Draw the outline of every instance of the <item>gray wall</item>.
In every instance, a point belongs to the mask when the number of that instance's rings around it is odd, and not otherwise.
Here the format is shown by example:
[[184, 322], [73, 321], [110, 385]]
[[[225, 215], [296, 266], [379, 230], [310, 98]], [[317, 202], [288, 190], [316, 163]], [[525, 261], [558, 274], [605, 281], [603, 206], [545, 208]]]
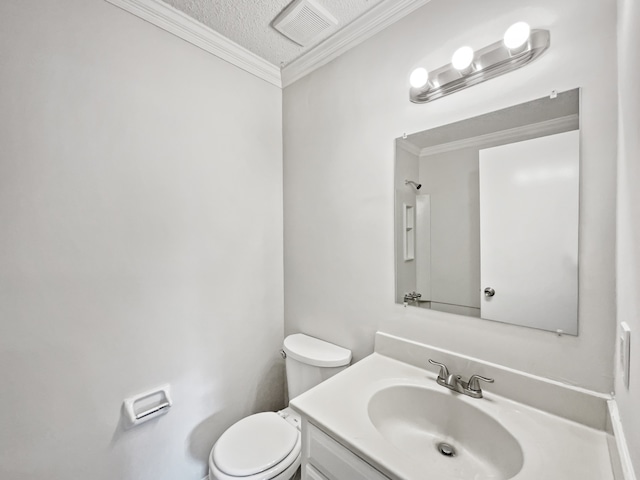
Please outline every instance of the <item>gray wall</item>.
[[433, 305], [433, 309], [464, 307], [458, 311], [467, 311], [472, 315], [480, 316], [480, 226], [479, 157], [478, 148], [465, 148], [420, 158], [420, 181], [423, 185], [422, 193], [431, 195], [431, 293], [432, 302], [443, 303], [443, 306]]
[[[200, 480], [206, 473], [206, 460], [212, 444], [227, 426], [249, 413], [283, 406], [283, 364], [278, 354], [283, 334], [281, 90], [101, 0], [10, 0], [0, 3], [0, 318], [0, 479]], [[172, 385], [175, 405], [167, 415], [125, 432], [119, 422], [122, 399], [166, 382]]]
[[620, 107], [618, 120], [619, 124], [618, 175], [617, 282], [617, 310], [619, 322], [627, 322], [631, 328], [631, 373], [629, 391], [623, 384], [618, 365], [617, 356], [615, 362], [616, 376], [615, 391], [626, 436], [636, 475], [640, 475], [640, 417], [637, 410], [640, 403], [640, 211], [640, 138], [640, 93], [637, 88], [640, 83], [640, 60], [637, 49], [640, 45], [640, 4], [635, 0], [618, 0], [619, 47], [618, 54], [619, 93]]
[[[285, 332], [302, 331], [351, 348], [357, 361], [373, 350], [373, 333], [378, 329], [561, 381], [608, 393], [613, 387], [613, 354], [615, 314], [615, 187], [617, 88], [610, 74], [616, 70], [616, 0], [594, 2], [541, 0], [532, 5], [505, 0], [459, 1], [434, 0], [430, 3], [284, 90], [285, 192]], [[563, 91], [582, 86], [582, 165], [580, 269], [580, 336], [571, 337], [415, 308], [405, 308], [394, 303], [393, 186], [395, 138], [548, 95], [553, 90]], [[415, 105], [408, 101], [408, 76], [419, 64], [434, 69], [450, 61], [450, 54], [461, 45], [481, 48], [501, 38], [506, 28], [517, 20], [527, 20], [533, 27], [551, 30], [552, 49], [527, 67], [425, 105]], [[309, 185], [322, 185], [309, 191]]]

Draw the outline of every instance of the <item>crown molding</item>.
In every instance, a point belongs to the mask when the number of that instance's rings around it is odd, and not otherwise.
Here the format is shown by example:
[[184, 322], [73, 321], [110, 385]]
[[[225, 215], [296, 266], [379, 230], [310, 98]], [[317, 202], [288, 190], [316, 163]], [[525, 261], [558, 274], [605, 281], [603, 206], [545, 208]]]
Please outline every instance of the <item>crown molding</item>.
[[104, 0], [110, 3], [232, 64], [280, 88], [287, 86], [317, 69], [429, 2], [431, 0], [384, 0], [377, 5], [321, 43], [290, 63], [282, 70], [264, 59], [160, 0]]
[[282, 87], [280, 68], [274, 65], [176, 9], [159, 0], [105, 0], [108, 2], [151, 23], [208, 52], [278, 87]]
[[420, 157], [421, 153], [422, 150], [417, 146], [409, 141], [402, 138], [398, 138], [396, 142], [397, 146], [402, 149], [411, 154], [415, 155], [416, 157]]
[[286, 87], [366, 40], [387, 27], [429, 2], [431, 0], [384, 0], [361, 16], [312, 49], [288, 64], [282, 70], [282, 86]]
[[579, 114], [573, 114], [569, 115], [509, 129], [473, 137], [463, 139], [448, 143], [427, 147], [420, 149], [419, 157], [422, 158], [433, 155], [471, 147], [482, 149], [503, 141], [517, 141], [518, 138], [535, 137], [579, 129]]

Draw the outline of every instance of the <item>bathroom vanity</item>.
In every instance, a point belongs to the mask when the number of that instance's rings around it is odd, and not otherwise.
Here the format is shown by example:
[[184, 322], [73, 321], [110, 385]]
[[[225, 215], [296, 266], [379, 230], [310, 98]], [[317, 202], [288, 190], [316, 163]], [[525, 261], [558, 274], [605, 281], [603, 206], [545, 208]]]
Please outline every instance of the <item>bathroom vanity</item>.
[[[303, 416], [302, 478], [314, 480], [421, 480], [425, 479], [522, 480], [555, 479], [560, 480], [614, 480], [609, 444], [613, 443], [606, 427], [608, 397], [494, 365], [481, 362], [378, 332], [376, 339], [376, 352], [340, 374], [291, 401], [291, 406]], [[452, 372], [466, 378], [475, 373], [496, 379], [494, 384], [484, 386], [484, 398], [473, 398], [445, 388], [437, 383], [437, 369], [428, 364], [429, 358], [449, 364]]]

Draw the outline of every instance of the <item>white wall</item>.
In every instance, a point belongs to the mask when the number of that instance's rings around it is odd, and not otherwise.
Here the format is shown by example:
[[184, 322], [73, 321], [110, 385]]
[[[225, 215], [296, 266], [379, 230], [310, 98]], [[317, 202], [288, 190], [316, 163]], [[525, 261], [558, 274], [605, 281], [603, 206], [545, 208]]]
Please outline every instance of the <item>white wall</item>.
[[616, 372], [615, 390], [623, 424], [636, 475], [640, 474], [640, 417], [637, 410], [640, 403], [640, 203], [640, 192], [638, 188], [640, 181], [640, 93], [637, 88], [640, 83], [640, 59], [638, 55], [640, 44], [640, 4], [635, 0], [618, 0], [618, 29], [619, 93], [620, 107], [618, 120], [619, 125], [618, 174], [617, 283], [617, 306], [618, 322], [627, 322], [631, 328], [631, 373], [629, 390], [624, 386], [618, 366], [618, 360], [614, 361]]
[[[373, 351], [373, 333], [378, 329], [569, 383], [608, 393], [613, 387], [614, 284], [616, 121], [616, 82], [611, 80], [616, 68], [616, 1], [540, 0], [531, 5], [505, 0], [461, 1], [433, 0], [429, 4], [284, 90], [285, 192], [285, 332], [303, 331], [351, 348], [357, 360]], [[583, 87], [582, 116], [582, 165], [580, 269], [580, 336], [572, 337], [420, 309], [403, 307], [394, 304], [393, 208], [394, 138], [456, 121], [575, 87]], [[448, 62], [453, 51], [465, 43], [477, 49], [498, 40], [511, 23], [525, 19], [535, 27], [551, 30], [551, 49], [541, 58], [522, 69], [428, 104], [414, 105], [408, 101], [408, 77], [413, 68], [422, 64], [432, 69]]]
[[[212, 444], [226, 427], [247, 413], [283, 406], [283, 364], [278, 354], [283, 334], [281, 91], [102, 0], [4, 0], [0, 4], [0, 375], [0, 479], [200, 480], [206, 474], [206, 460]], [[166, 382], [172, 384], [175, 405], [167, 415], [126, 432], [120, 426], [120, 404], [125, 397]]]

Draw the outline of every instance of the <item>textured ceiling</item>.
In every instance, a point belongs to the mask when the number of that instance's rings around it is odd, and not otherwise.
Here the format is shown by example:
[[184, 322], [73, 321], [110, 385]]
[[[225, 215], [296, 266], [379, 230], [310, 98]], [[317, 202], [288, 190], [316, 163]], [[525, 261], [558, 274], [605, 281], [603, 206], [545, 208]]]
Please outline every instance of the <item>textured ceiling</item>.
[[302, 47], [285, 37], [276, 30], [271, 25], [276, 16], [290, 4], [293, 0], [162, 0], [166, 3], [179, 10], [247, 49], [277, 66], [286, 65], [382, 1], [380, 0], [315, 0], [338, 20], [337, 27], [320, 36], [314, 44]]

